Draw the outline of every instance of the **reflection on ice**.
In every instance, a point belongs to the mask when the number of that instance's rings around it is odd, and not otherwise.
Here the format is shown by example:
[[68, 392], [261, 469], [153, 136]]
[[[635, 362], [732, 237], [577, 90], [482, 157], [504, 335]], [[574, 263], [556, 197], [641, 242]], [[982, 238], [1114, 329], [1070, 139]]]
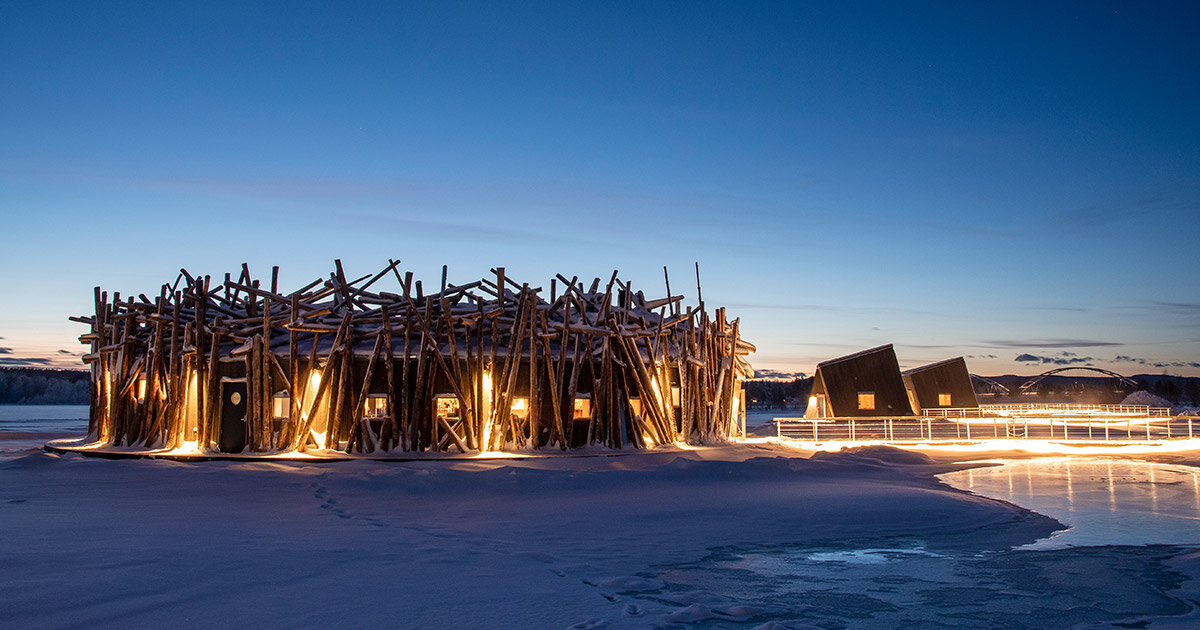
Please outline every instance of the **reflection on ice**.
[[982, 495], [1004, 500], [1058, 519], [1071, 528], [1026, 547], [1032, 549], [1050, 549], [1087, 545], [1200, 544], [1200, 469], [1179, 465], [1108, 459], [1076, 459], [1064, 458], [1014, 461], [993, 468], [973, 469], [942, 475], [942, 479], [951, 485]]
[[815, 562], [840, 562], [854, 564], [881, 564], [915, 555], [934, 557], [942, 557], [937, 554], [928, 552], [921, 548], [903, 549], [872, 549], [859, 549], [811, 553], [807, 555], [807, 560]]

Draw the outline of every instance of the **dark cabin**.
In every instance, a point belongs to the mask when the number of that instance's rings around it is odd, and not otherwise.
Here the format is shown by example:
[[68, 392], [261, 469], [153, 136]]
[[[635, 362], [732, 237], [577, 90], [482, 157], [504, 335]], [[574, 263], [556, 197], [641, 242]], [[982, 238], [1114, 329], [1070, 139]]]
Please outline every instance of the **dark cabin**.
[[978, 408], [978, 403], [965, 361], [961, 356], [908, 370], [902, 373], [903, 380], [908, 392], [911, 407], [915, 413], [920, 414], [929, 409], [960, 408]]
[[906, 416], [912, 413], [894, 349], [888, 344], [830, 360], [818, 364], [808, 408], [804, 417], [855, 417]]

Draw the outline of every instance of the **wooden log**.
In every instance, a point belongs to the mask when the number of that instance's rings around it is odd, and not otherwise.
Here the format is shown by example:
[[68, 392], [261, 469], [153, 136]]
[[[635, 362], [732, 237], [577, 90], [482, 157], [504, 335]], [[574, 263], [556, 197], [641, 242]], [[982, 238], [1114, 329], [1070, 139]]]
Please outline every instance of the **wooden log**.
[[[302, 403], [298, 354], [298, 331], [289, 330], [289, 341], [288, 364], [291, 376], [288, 380], [289, 390], [289, 404], [287, 424], [281, 430], [277, 444], [277, 448], [285, 448], [285, 445], [290, 445], [290, 438], [299, 420], [299, 408]], [[299, 309], [299, 296], [293, 293], [290, 297], [289, 323], [295, 323]]]
[[338, 383], [338, 402], [332, 427], [326, 434], [327, 448], [334, 450], [341, 448], [340, 444], [345, 438], [348, 442], [349, 433], [354, 421], [354, 410], [351, 406], [355, 403], [354, 392], [355, 388], [356, 372], [354, 345], [356, 341], [355, 329], [351, 326], [348, 330], [345, 342], [345, 350], [340, 354], [342, 361]]
[[250, 352], [243, 356], [243, 360], [247, 377], [246, 388], [246, 417], [247, 445], [251, 451], [258, 451], [261, 434], [259, 422], [260, 409], [258, 405], [258, 400], [261, 393], [259, 389], [261, 381], [260, 372], [261, 361], [259, 357], [261, 337], [257, 335], [251, 338]]
[[[324, 374], [320, 381], [306, 414], [302, 414], [303, 424], [293, 437], [290, 450], [305, 451], [308, 436], [315, 418], [315, 414], [325, 391], [329, 388], [329, 376]], [[343, 339], [343, 335], [350, 322], [350, 314], [346, 313], [343, 319], [343, 328], [338, 334], [333, 343], [333, 348], [338, 348]], [[315, 359], [317, 340], [314, 336], [313, 354]], [[331, 355], [328, 363], [333, 363]]]
[[[362, 417], [362, 412], [365, 407], [368, 395], [370, 394], [370, 385], [377, 361], [377, 359], [383, 348], [385, 337], [390, 339], [390, 333], [386, 331], [380, 331], [376, 339], [375, 345], [369, 360], [355, 407], [351, 414], [357, 425], [357, 421]], [[349, 444], [347, 448], [348, 453], [353, 445]]]
[[[207, 385], [204, 390], [206, 415], [203, 420], [206, 425], [198, 442], [198, 446], [203, 450], [207, 450], [212, 442], [219, 440], [221, 417], [220, 388], [220, 368], [219, 355], [221, 339], [221, 333], [214, 330], [210, 337], [211, 346], [208, 356], [209, 365], [206, 372], [208, 377]], [[214, 321], [219, 325], [221, 316], [217, 316]]]
[[[443, 326], [446, 331], [445, 337], [448, 341], [451, 358], [449, 364], [450, 369], [446, 375], [453, 385], [453, 389], [459, 402], [460, 416], [465, 419], [463, 425], [467, 443], [471, 443], [473, 434], [470, 423], [465, 421], [472, 413], [473, 405], [465, 385], [464, 371], [458, 354], [456, 329], [451, 316], [447, 298], [442, 298], [440, 303], [443, 320]], [[443, 280], [445, 277], [445, 267], [443, 267]]]
[[[537, 448], [539, 444], [540, 422], [540, 398], [537, 337], [537, 313], [536, 308], [529, 308], [528, 313], [529, 357], [528, 357], [530, 381], [529, 408], [527, 413], [528, 435], [528, 447], [532, 450]], [[527, 293], [527, 288], [523, 287], [522, 293]]]
[[409, 406], [410, 410], [409, 414], [412, 434], [410, 442], [414, 451], [423, 451], [428, 440], [429, 428], [425, 426], [426, 414], [425, 409], [429, 404], [424, 395], [426, 375], [426, 361], [428, 338], [422, 333], [417, 351], [417, 358], [415, 382]]
[[400, 410], [401, 414], [400, 423], [401, 450], [417, 450], [412, 440], [413, 432], [411, 420], [411, 399], [413, 395], [410, 391], [409, 384], [409, 367], [411, 356], [411, 339], [408, 333], [408, 326], [406, 317], [404, 332], [404, 359], [401, 371]]
[[[266, 450], [274, 450], [276, 446], [276, 436], [274, 430], [274, 416], [273, 403], [275, 390], [274, 383], [274, 355], [271, 345], [271, 337], [272, 321], [270, 303], [264, 300], [262, 318], [262, 330], [260, 360], [261, 389], [260, 402], [263, 435], [262, 448]], [[278, 266], [273, 269], [272, 285], [274, 286], [277, 280]]]

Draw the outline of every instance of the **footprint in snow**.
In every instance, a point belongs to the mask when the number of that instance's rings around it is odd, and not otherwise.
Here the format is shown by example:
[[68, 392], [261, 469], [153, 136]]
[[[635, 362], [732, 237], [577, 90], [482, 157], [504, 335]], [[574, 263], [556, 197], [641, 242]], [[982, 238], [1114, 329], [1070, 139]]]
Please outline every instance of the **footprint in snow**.
[[607, 620], [599, 618], [592, 618], [585, 621], [569, 626], [567, 630], [589, 630], [606, 627], [609, 625]]

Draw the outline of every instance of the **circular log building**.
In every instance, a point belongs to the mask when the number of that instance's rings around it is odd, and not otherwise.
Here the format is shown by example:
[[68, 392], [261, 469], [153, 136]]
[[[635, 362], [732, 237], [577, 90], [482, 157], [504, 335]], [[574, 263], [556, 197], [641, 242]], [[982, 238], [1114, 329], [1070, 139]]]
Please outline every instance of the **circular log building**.
[[[442, 282], [440, 291], [428, 292], [394, 261], [378, 273], [348, 281], [338, 260], [334, 272], [290, 293], [278, 292], [276, 266], [268, 286], [252, 278], [245, 264], [237, 278], [227, 274], [223, 282], [183, 272], [152, 299], [143, 294], [123, 299], [95, 288], [95, 316], [70, 318], [92, 328], [79, 339], [92, 347], [85, 359], [92, 373], [89, 437], [100, 444], [193, 452], [268, 453], [332, 450], [359, 453], [523, 450], [547, 447], [566, 449], [596, 444], [613, 448], [721, 440], [744, 431], [742, 379], [753, 375], [746, 357], [755, 347], [739, 338], [739, 322], [718, 309], [711, 318], [702, 305], [682, 309], [682, 295], [669, 297], [649, 300], [613, 275], [587, 284], [557, 275], [547, 291], [511, 280], [500, 267], [483, 279], [459, 287]], [[398, 293], [369, 290], [387, 275], [396, 277]]]

